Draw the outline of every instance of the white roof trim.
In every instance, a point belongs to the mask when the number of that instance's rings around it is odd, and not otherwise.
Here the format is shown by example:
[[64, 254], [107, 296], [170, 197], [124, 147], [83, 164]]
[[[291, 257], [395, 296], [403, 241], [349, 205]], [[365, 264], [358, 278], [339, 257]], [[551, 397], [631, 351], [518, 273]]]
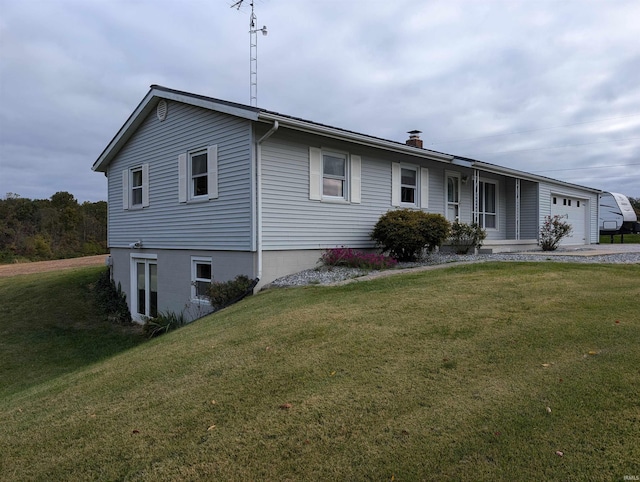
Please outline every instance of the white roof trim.
[[151, 86], [150, 90], [126, 121], [92, 166], [92, 170], [104, 172], [109, 163], [157, 104], [160, 99], [166, 99], [215, 111], [254, 121], [258, 120], [258, 114], [256, 109], [242, 107], [223, 102], [194, 95], [189, 95], [157, 86]]
[[531, 181], [550, 183], [583, 190], [595, 193], [599, 193], [603, 192], [602, 190], [579, 185], [543, 176], [533, 174], [509, 168], [487, 163], [480, 161], [474, 161], [473, 166], [478, 169], [486, 172], [518, 178]]

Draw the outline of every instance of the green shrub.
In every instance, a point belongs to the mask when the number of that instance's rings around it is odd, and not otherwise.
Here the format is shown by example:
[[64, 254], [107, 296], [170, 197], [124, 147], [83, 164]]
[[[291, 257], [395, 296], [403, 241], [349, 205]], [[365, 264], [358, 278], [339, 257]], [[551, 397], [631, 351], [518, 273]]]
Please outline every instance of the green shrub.
[[111, 278], [110, 269], [108, 268], [101, 273], [93, 288], [94, 301], [99, 311], [103, 313], [109, 320], [122, 324], [131, 323], [131, 315], [126, 300], [126, 294], [122, 291], [120, 283], [116, 286]]
[[461, 223], [456, 220], [451, 226], [451, 233], [450, 242], [456, 249], [456, 254], [466, 254], [472, 248], [480, 248], [486, 236], [486, 231], [483, 229], [476, 223], [469, 224]]
[[448, 236], [450, 231], [450, 224], [442, 215], [427, 213], [418, 210], [406, 209], [400, 209], [386, 212], [377, 222], [371, 234], [371, 238], [375, 241], [377, 246], [381, 248], [383, 252], [389, 252], [390, 256], [400, 261], [413, 261], [420, 257], [425, 249], [430, 252], [437, 247], [441, 246]]
[[251, 280], [245, 275], [239, 275], [233, 280], [222, 282], [212, 282], [208, 290], [208, 297], [213, 308], [218, 310], [237, 302], [249, 294], [256, 284], [258, 280]]
[[539, 246], [540, 245], [544, 251], [554, 251], [559, 245], [560, 241], [571, 233], [573, 227], [568, 223], [561, 220], [568, 216], [564, 215], [555, 215], [553, 216], [545, 216], [545, 220], [540, 230]]
[[185, 325], [187, 322], [183, 313], [178, 314], [172, 311], [167, 311], [163, 312], [160, 312], [156, 317], [147, 319], [143, 326], [143, 333], [150, 338], [156, 337], [181, 327]]

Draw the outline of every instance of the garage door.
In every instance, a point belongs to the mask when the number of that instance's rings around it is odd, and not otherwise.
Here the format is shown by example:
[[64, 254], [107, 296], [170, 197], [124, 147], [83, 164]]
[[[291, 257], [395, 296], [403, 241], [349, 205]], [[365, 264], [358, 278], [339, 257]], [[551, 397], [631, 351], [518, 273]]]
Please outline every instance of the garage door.
[[573, 228], [571, 234], [561, 241], [560, 245], [567, 245], [586, 244], [586, 213], [587, 202], [583, 200], [566, 196], [553, 194], [551, 197], [551, 216], [558, 215], [565, 216], [565, 222], [568, 222]]

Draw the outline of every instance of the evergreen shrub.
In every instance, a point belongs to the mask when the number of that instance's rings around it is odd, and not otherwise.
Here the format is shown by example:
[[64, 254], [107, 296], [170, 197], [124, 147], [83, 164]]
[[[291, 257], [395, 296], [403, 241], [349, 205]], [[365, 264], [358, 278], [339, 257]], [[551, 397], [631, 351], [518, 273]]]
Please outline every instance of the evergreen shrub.
[[420, 257], [425, 249], [430, 252], [441, 245], [448, 238], [450, 231], [450, 224], [441, 214], [434, 214], [412, 209], [397, 209], [386, 213], [378, 220], [371, 234], [371, 238], [375, 241], [377, 246], [399, 261], [414, 261]]

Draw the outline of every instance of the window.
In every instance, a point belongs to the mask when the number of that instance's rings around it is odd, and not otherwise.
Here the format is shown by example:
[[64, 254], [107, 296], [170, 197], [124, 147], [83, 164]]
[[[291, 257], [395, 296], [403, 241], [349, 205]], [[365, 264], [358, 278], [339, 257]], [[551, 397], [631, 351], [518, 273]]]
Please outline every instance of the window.
[[142, 168], [138, 168], [131, 171], [131, 205], [133, 206], [142, 205], [142, 192], [143, 188], [142, 173]]
[[217, 145], [211, 145], [204, 149], [194, 150], [178, 156], [178, 161], [179, 181], [178, 185], [179, 197], [179, 202], [185, 203], [191, 200], [197, 201], [218, 198], [218, 152]]
[[342, 153], [313, 147], [309, 147], [309, 200], [336, 202], [347, 202], [353, 204], [361, 203], [361, 171], [362, 161], [360, 156], [346, 153]]
[[497, 229], [497, 184], [492, 182], [484, 181], [479, 182], [479, 204], [478, 208], [479, 212], [479, 222], [481, 227], [485, 229]]
[[403, 164], [394, 162], [392, 165], [392, 206], [415, 207], [428, 208], [429, 178], [428, 173], [428, 169], [419, 167], [414, 165]]
[[123, 191], [123, 210], [141, 208], [149, 206], [149, 164], [146, 163], [139, 166], [122, 171]]
[[347, 177], [346, 160], [346, 155], [326, 152], [322, 154], [323, 168], [323, 188], [322, 190], [323, 196], [345, 198], [345, 190]]
[[417, 169], [413, 168], [409, 168], [401, 167], [401, 203], [416, 204], [417, 196]]
[[190, 197], [193, 198], [208, 195], [208, 182], [207, 151], [202, 151], [196, 153], [190, 154], [189, 164], [190, 180], [191, 178], [190, 189]]
[[212, 281], [212, 262], [211, 258], [201, 257], [192, 257], [192, 269], [191, 296], [192, 300], [197, 300], [203, 302], [208, 302], [208, 297], [207, 295], [208, 289]]

